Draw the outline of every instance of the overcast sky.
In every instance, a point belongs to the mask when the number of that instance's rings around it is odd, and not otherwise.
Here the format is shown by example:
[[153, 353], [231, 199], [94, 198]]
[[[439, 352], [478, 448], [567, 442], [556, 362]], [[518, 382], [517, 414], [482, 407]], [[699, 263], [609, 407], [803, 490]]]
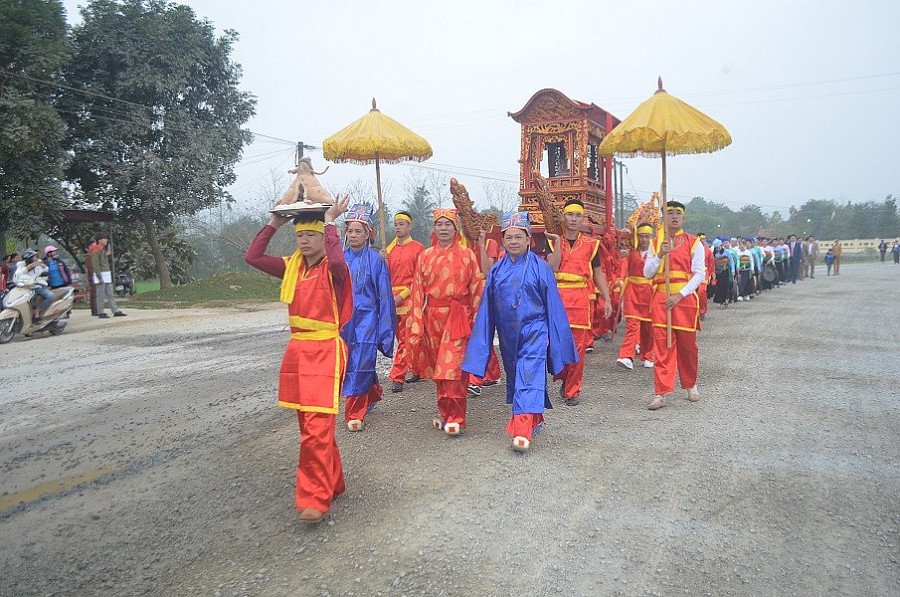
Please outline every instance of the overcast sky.
[[[881, 201], [887, 194], [900, 194], [900, 49], [900, 3], [891, 0], [854, 2], [767, 0], [750, 2], [648, 1], [481, 1], [193, 0], [183, 2], [221, 29], [235, 29], [241, 36], [232, 57], [244, 67], [243, 87], [258, 97], [257, 115], [247, 125], [253, 132], [320, 147], [324, 139], [367, 112], [374, 95], [381, 110], [430, 140], [435, 156], [423, 164], [447, 178], [455, 175], [478, 201], [484, 177], [518, 183], [519, 127], [510, 117], [540, 88], [555, 88], [571, 98], [597, 104], [622, 119], [653, 92], [660, 75], [668, 92], [704, 111], [729, 128], [734, 144], [715, 154], [671, 157], [668, 162], [669, 198], [684, 199], [699, 196], [735, 207], [758, 204], [767, 212], [800, 205], [810, 199]], [[294, 163], [290, 144], [260, 137], [246, 152], [232, 191], [239, 198], [259, 191], [273, 170], [284, 172]], [[649, 158], [627, 158], [624, 188], [645, 201], [660, 184], [660, 160]], [[337, 164], [321, 180], [331, 188], [359, 178], [374, 181], [374, 167]], [[382, 167], [396, 200], [412, 164]], [[81, 0], [64, 0], [70, 23], [78, 23]], [[309, 151], [317, 170], [327, 165], [320, 151]]]

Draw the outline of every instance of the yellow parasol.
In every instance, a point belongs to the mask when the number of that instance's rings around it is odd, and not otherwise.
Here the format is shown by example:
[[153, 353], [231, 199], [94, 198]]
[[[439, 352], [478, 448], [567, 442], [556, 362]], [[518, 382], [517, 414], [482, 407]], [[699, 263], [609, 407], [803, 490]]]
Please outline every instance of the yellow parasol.
[[[658, 89], [652, 97], [642, 103], [604, 138], [599, 147], [599, 153], [608, 156], [616, 154], [662, 157], [662, 177], [661, 190], [663, 215], [667, 205], [666, 182], [666, 156], [671, 155], [714, 152], [731, 144], [732, 138], [723, 125], [664, 91], [661, 76], [658, 80]], [[669, 263], [667, 255], [664, 261], [667, 297], [669, 293]], [[671, 312], [667, 314], [667, 331], [668, 345], [671, 346]]]
[[386, 234], [385, 211], [383, 205], [380, 170], [380, 163], [397, 163], [403, 161], [425, 161], [433, 155], [431, 146], [425, 139], [379, 111], [373, 97], [371, 111], [367, 114], [323, 141], [323, 152], [326, 159], [335, 162], [347, 162], [359, 164], [375, 163], [380, 222], [381, 242], [385, 244]]

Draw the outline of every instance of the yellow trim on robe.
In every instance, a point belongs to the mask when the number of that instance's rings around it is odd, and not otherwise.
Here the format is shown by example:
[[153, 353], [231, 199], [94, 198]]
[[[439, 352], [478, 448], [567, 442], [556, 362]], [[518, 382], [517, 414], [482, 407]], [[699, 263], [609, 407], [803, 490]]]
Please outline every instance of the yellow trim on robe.
[[652, 283], [651, 279], [639, 276], [629, 276], [625, 279], [627, 283], [642, 284], [646, 284], [648, 285]]
[[338, 324], [334, 322], [328, 322], [296, 316], [289, 316], [289, 326], [296, 328], [301, 328], [302, 330], [319, 331], [324, 330], [338, 332]]

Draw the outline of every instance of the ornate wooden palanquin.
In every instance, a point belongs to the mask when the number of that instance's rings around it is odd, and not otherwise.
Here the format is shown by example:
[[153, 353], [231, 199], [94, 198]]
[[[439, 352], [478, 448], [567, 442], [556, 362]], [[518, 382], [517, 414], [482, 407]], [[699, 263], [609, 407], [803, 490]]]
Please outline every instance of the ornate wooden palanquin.
[[541, 172], [542, 161], [546, 158], [545, 176], [555, 205], [560, 209], [567, 199], [578, 198], [584, 203], [592, 234], [598, 236], [605, 234], [612, 210], [612, 160], [599, 155], [598, 147], [604, 136], [620, 121], [598, 106], [570, 99], [556, 89], [543, 89], [534, 94], [520, 111], [507, 114], [521, 125], [520, 185], [521, 209], [529, 210], [532, 222], [538, 227], [543, 227], [544, 217], [537, 200], [539, 182], [533, 172]]

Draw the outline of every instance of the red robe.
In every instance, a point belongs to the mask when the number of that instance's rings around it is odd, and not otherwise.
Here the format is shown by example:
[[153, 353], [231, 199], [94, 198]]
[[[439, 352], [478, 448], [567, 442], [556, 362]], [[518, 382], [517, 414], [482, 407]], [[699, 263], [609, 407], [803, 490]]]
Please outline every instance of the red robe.
[[572, 246], [564, 236], [561, 240], [558, 249], [561, 253], [560, 267], [555, 276], [580, 358], [577, 363], [567, 365], [553, 380], [563, 379], [563, 395], [566, 399], [579, 397], [582, 385], [586, 350], [593, 340], [592, 321], [594, 306], [591, 299], [593, 285], [593, 271], [592, 262], [599, 250], [599, 240], [579, 234]]
[[[654, 387], [656, 395], [663, 395], [674, 390], [676, 371], [684, 388], [691, 388], [696, 385], [698, 370], [698, 349], [696, 335], [699, 325], [699, 300], [697, 291], [684, 297], [671, 311], [673, 345], [669, 348], [667, 340], [665, 299], [666, 301], [664, 269], [661, 262], [658, 272], [653, 277], [654, 292], [651, 301], [651, 315], [654, 338]], [[678, 293], [692, 277], [691, 264], [693, 252], [704, 249], [699, 240], [692, 235], [680, 231], [672, 237], [674, 248], [669, 254], [670, 284], [669, 293]]]
[[[486, 371], [483, 378], [472, 375], [470, 375], [470, 379], [471, 383], [478, 386], [482, 386], [484, 382], [495, 382], [500, 379], [502, 372], [497, 355], [496, 348], [492, 347]], [[486, 255], [495, 263], [501, 258], [501, 250], [499, 245], [494, 239], [486, 239], [485, 250]], [[486, 278], [489, 272], [484, 272], [479, 258], [479, 269], [481, 272], [482, 278]]]
[[409, 342], [415, 358], [415, 362], [422, 377], [437, 380], [463, 380], [461, 366], [482, 289], [482, 281], [479, 271], [478, 260], [472, 251], [454, 242], [446, 250], [437, 245], [426, 249], [419, 257], [411, 290], [409, 318], [407, 324], [410, 333]]
[[[339, 335], [340, 328], [351, 319], [353, 307], [351, 282], [341, 243], [334, 226], [326, 226], [324, 235], [326, 255], [318, 264], [308, 268], [305, 259], [301, 261], [293, 299], [288, 308], [291, 336], [281, 365], [278, 404], [296, 410], [300, 429], [300, 452], [296, 478], [295, 505], [298, 510], [313, 509], [327, 513], [334, 498], [344, 492], [345, 486], [340, 456], [334, 435], [335, 415], [338, 411], [341, 386], [346, 369], [347, 355], [346, 345]], [[245, 262], [280, 279], [284, 277], [288, 259], [264, 255], [266, 248], [276, 229], [267, 225], [258, 234], [245, 255]]]
[[389, 379], [394, 382], [404, 383], [407, 371], [411, 370], [413, 374], [418, 375], [418, 371], [411, 369], [412, 359], [408, 343], [408, 332], [407, 323], [409, 308], [409, 300], [412, 282], [415, 274], [416, 261], [425, 248], [421, 243], [411, 238], [401, 244], [395, 240], [386, 247], [388, 265], [393, 293], [402, 299], [396, 303], [397, 321], [397, 344], [394, 362], [389, 374]]
[[645, 258], [638, 249], [631, 249], [624, 260], [626, 265], [623, 301], [623, 314], [626, 320], [626, 333], [619, 351], [619, 358], [634, 358], [636, 345], [640, 344], [642, 360], [653, 362], [653, 342], [650, 307], [653, 292], [652, 281], [644, 277], [643, 271]]

